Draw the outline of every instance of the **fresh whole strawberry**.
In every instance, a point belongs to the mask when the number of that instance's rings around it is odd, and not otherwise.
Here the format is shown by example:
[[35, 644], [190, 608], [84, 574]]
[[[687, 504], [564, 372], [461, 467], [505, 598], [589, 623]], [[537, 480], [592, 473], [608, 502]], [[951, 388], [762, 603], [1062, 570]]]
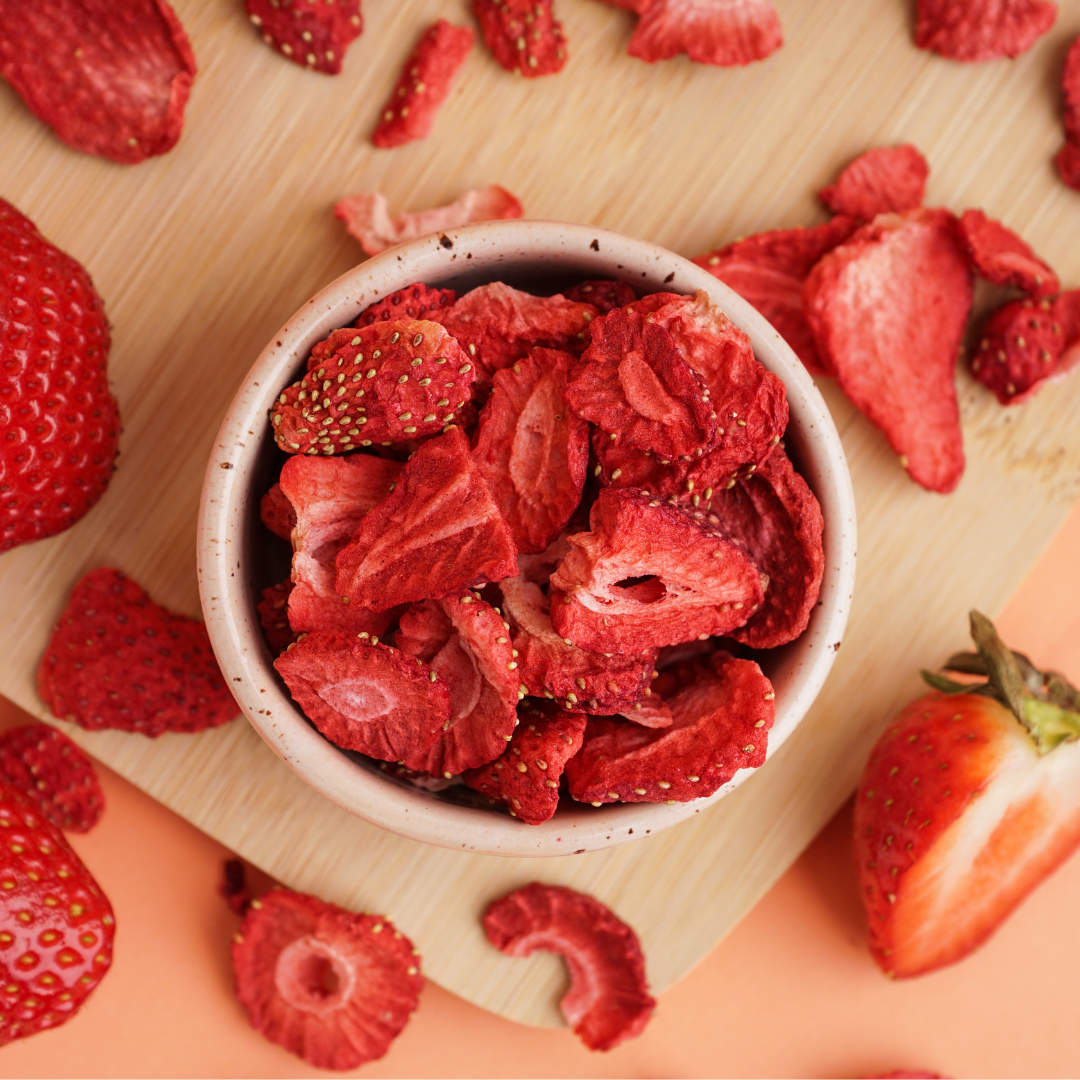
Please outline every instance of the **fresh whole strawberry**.
[[937, 692], [909, 704], [874, 747], [858, 791], [855, 814], [855, 852], [874, 959], [891, 978], [921, 975], [957, 961], [985, 942], [1012, 910], [1080, 844], [1080, 693], [1058, 674], [1038, 672], [1026, 657], [1006, 649], [986, 617], [972, 611], [971, 626], [978, 653], [959, 653], [944, 665], [950, 671], [986, 677], [987, 682], [960, 682], [924, 671], [924, 677]]
[[106, 371], [111, 336], [100, 298], [83, 266], [44, 239], [30, 220], [0, 198], [0, 551], [62, 532], [80, 520], [101, 497], [112, 475], [120, 428], [117, 403], [109, 390]]

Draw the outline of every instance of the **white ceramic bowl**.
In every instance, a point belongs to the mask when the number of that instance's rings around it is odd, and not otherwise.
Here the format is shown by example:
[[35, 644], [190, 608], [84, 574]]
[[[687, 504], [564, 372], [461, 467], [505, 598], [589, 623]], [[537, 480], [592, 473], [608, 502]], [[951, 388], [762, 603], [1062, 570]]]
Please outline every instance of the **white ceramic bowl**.
[[683, 804], [561, 805], [554, 818], [539, 826], [526, 826], [502, 810], [454, 804], [452, 791], [433, 795], [390, 778], [368, 762], [331, 744], [305, 719], [274, 670], [255, 612], [261, 589], [287, 577], [287, 566], [258, 520], [259, 497], [271, 486], [283, 456], [274, 446], [266, 416], [278, 392], [299, 377], [311, 347], [378, 300], [417, 280], [462, 291], [496, 279], [536, 292], [553, 292], [583, 279], [617, 278], [643, 293], [665, 290], [689, 294], [701, 289], [749, 336], [758, 359], [784, 381], [791, 410], [786, 442], [822, 507], [825, 523], [825, 573], [820, 599], [804, 635], [789, 645], [760, 654], [759, 661], [776, 688], [776, 716], [767, 754], [774, 755], [804, 716], [827, 677], [846, 624], [854, 582], [856, 533], [853, 493], [841, 443], [822, 397], [781, 336], [748, 304], [700, 267], [655, 245], [586, 226], [538, 221], [502, 221], [471, 226], [417, 239], [367, 261], [330, 284], [286, 323], [255, 363], [238, 392], [221, 427], [205, 475], [198, 534], [198, 559], [202, 607], [215, 654], [244, 714], [270, 747], [305, 781], [334, 802], [367, 821], [404, 836], [453, 849], [513, 856], [555, 856], [604, 848], [668, 828], [725, 796], [755, 772], [746, 768], [709, 798]]

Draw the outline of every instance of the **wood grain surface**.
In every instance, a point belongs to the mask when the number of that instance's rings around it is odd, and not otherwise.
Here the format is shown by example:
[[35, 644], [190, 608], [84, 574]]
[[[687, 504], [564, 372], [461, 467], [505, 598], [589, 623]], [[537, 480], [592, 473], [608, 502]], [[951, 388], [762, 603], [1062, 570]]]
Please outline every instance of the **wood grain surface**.
[[[338, 198], [378, 187], [398, 210], [439, 204], [469, 187], [501, 182], [522, 198], [529, 216], [591, 223], [641, 237], [689, 255], [760, 229], [822, 220], [813, 195], [852, 156], [874, 145], [913, 141], [930, 159], [929, 204], [979, 207], [1019, 230], [1071, 285], [1080, 284], [1080, 196], [1057, 182], [1049, 161], [1060, 142], [1057, 82], [1066, 45], [1080, 30], [1080, 9], [1064, 2], [1056, 29], [1020, 59], [965, 67], [914, 49], [908, 0], [776, 0], [787, 42], [771, 59], [744, 70], [717, 70], [678, 60], [651, 67], [623, 55], [633, 18], [593, 0], [558, 0], [572, 56], [563, 74], [531, 82], [505, 74], [478, 47], [428, 141], [377, 152], [366, 139], [420, 29], [436, 17], [468, 21], [465, 0], [368, 0], [365, 29], [337, 79], [303, 71], [263, 46], [237, 0], [175, 0], [200, 62], [184, 136], [173, 153], [130, 169], [68, 151], [0, 84], [0, 191], [91, 270], [116, 331], [110, 371], [125, 419], [119, 470], [102, 504], [68, 534], [0, 556], [0, 692], [41, 716], [32, 678], [49, 630], [75, 578], [96, 565], [119, 565], [166, 605], [197, 615], [194, 538], [201, 478], [214, 433], [241, 379], [270, 336], [307, 298], [362, 257], [330, 212]], [[428, 976], [474, 1002], [526, 1023], [555, 1024], [564, 974], [551, 956], [509, 961], [484, 943], [476, 916], [502, 890], [538, 877], [599, 895], [640, 931], [654, 988], [666, 988], [699, 961], [779, 876], [852, 790], [871, 738], [895, 708], [917, 691], [916, 670], [963, 644], [968, 607], [997, 612], [1080, 495], [1080, 379], [1047, 389], [1029, 404], [1006, 411], [962, 372], [958, 377], [969, 466], [958, 492], [946, 498], [925, 493], [906, 478], [886, 445], [826, 379], [823, 387], [849, 456], [859, 512], [859, 579], [851, 623], [832, 676], [814, 709], [780, 754], [731, 798], [679, 827], [630, 845], [584, 856], [532, 861], [461, 855], [399, 839], [348, 816], [299, 782], [242, 721], [197, 737], [74, 733], [91, 752], [200, 827], [289, 885], [391, 916], [421, 946]]]

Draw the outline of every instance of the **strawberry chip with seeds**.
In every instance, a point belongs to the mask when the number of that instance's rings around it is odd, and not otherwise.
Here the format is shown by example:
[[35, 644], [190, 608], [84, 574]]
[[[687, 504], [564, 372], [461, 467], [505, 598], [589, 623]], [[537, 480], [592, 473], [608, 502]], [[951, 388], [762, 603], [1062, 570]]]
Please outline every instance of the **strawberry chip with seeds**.
[[553, 17], [553, 0], [473, 0], [473, 9], [486, 45], [496, 60], [504, 69], [530, 78], [559, 72], [565, 64], [567, 56], [566, 45], [561, 23]]
[[991, 284], [1015, 286], [1037, 298], [1055, 295], [1061, 289], [1058, 277], [1046, 263], [1037, 257], [1029, 246], [1017, 235], [999, 222], [989, 218], [980, 210], [966, 210], [959, 220], [959, 233], [970, 260], [972, 270]]
[[565, 295], [568, 300], [592, 304], [601, 314], [605, 314], [619, 307], [625, 307], [638, 299], [633, 289], [623, 282], [614, 280], [586, 280], [567, 291]]
[[1064, 123], [1066, 143], [1055, 158], [1059, 174], [1066, 184], [1080, 191], [1080, 36], [1073, 41], [1067, 54], [1062, 76], [1062, 85], [1064, 101]]
[[295, 588], [291, 580], [264, 589], [257, 607], [260, 625], [268, 645], [276, 657], [298, 639], [299, 632], [293, 630], [289, 623], [288, 612], [289, 597]]
[[946, 58], [970, 62], [1017, 56], [1026, 51], [1053, 26], [1058, 6], [1050, 0], [917, 0], [915, 42], [918, 47], [933, 51]]
[[694, 62], [722, 66], [741, 66], [767, 57], [783, 45], [782, 27], [776, 11], [768, 0], [653, 0], [643, 11], [628, 48], [629, 54], [651, 63], [685, 53]]
[[366, 914], [358, 915], [311, 896], [278, 888], [251, 902], [231, 949], [237, 993], [253, 1027], [266, 1038], [320, 1069], [351, 1070], [384, 1055], [416, 1009], [423, 984], [417, 951], [386, 917]]
[[1041, 385], [1057, 373], [1059, 362], [1066, 345], [1066, 339], [1061, 322], [1049, 300], [1035, 301], [1027, 300], [1009, 302], [993, 312], [983, 326], [978, 347], [971, 357], [970, 368], [975, 378], [995, 394], [1002, 405], [1018, 404], [1030, 398]]
[[553, 952], [563, 957], [570, 975], [570, 988], [559, 1004], [564, 1017], [589, 1049], [606, 1051], [642, 1033], [657, 1003], [648, 993], [644, 958], [636, 933], [604, 905], [592, 897], [564, 887], [533, 882], [491, 903], [482, 920], [489, 942], [510, 956], [525, 957], [538, 950]]
[[278, 537], [287, 541], [291, 540], [292, 531], [296, 524], [296, 513], [292, 504], [283, 492], [279, 483], [275, 483], [260, 499], [260, 519], [267, 528]]
[[363, 25], [360, 0], [337, 0], [333, 4], [316, 3], [311, 0], [245, 0], [245, 6], [251, 21], [260, 31], [265, 42], [275, 48], [288, 59], [301, 66], [329, 74], [338, 74], [350, 43], [362, 33]]
[[859, 156], [842, 171], [836, 183], [821, 190], [818, 195], [834, 213], [851, 216], [869, 223], [880, 213], [901, 213], [921, 207], [930, 169], [923, 155], [911, 143], [895, 147], [875, 148]]
[[422, 283], [415, 283], [366, 308], [353, 324], [358, 327], [368, 326], [376, 322], [399, 320], [425, 320], [431, 314], [454, 304], [458, 296], [454, 290], [435, 288]]

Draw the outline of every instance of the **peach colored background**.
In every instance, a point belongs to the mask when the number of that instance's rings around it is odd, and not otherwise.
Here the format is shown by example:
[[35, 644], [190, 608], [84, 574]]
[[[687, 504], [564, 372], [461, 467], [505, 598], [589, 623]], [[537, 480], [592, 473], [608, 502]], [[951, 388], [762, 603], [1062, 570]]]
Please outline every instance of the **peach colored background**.
[[[524, 1028], [479, 1009], [428, 983], [417, 1014], [385, 1059], [358, 1071], [364, 1077], [726, 1076], [853, 1077], [901, 1068], [926, 1067], [952, 1077], [1080, 1076], [1080, 1034], [1072, 1017], [1080, 986], [1080, 854], [1035, 893], [981, 952], [951, 969], [907, 983], [891, 983], [876, 970], [865, 949], [864, 932], [851, 863], [849, 807], [844, 809], [742, 924], [692, 974], [661, 997], [656, 1015], [643, 1037], [606, 1055], [589, 1054], [570, 1032]], [[115, 965], [86, 1007], [67, 1026], [0, 1050], [0, 1074], [10, 1076], [325, 1076], [251, 1031], [232, 993], [228, 943], [239, 922], [215, 893], [226, 850], [119, 778], [102, 769], [109, 809], [97, 830], [72, 842], [110, 895], [119, 918]], [[1080, 680], [1080, 505], [997, 621], [1005, 639], [1043, 665]], [[0, 723], [24, 723], [25, 714], [0, 698]], [[956, 646], [964, 645], [965, 612], [957, 611]]]

